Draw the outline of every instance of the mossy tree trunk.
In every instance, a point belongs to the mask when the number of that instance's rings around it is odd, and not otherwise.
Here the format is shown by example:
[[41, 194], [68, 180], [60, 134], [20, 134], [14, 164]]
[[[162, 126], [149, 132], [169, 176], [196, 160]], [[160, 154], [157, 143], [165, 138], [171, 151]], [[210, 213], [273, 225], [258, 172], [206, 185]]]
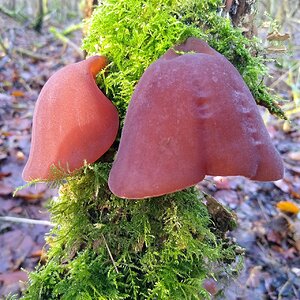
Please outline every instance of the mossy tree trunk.
[[[228, 243], [224, 232], [233, 228], [234, 219], [230, 213], [220, 205], [193, 188], [160, 197], [136, 201], [118, 198], [111, 193], [107, 184], [108, 176], [118, 143], [117, 141], [107, 155], [94, 164], [86, 166], [80, 173], [69, 178], [61, 185], [59, 199], [50, 202], [50, 209], [55, 227], [47, 238], [49, 247], [47, 262], [39, 266], [36, 272], [31, 274], [28, 289], [22, 299], [169, 299], [176, 300], [209, 298], [209, 294], [203, 287], [203, 281], [208, 278], [217, 277], [225, 272], [230, 275], [239, 258], [237, 245]], [[192, 35], [204, 39], [212, 46], [228, 58], [240, 71], [256, 99], [269, 108], [271, 112], [282, 115], [265, 86], [261, 85], [261, 78], [265, 73], [262, 57], [252, 57], [253, 47], [260, 53], [258, 42], [249, 40], [226, 17], [220, 15], [224, 2], [217, 0], [190, 1], [164, 0], [149, 1], [133, 0], [119, 1], [109, 0], [101, 2], [91, 18], [88, 34], [83, 43], [83, 48], [90, 54], [105, 54], [111, 62], [109, 71], [98, 76], [99, 85], [117, 107], [122, 121], [135, 85], [147, 67], [173, 45]], [[247, 10], [238, 7], [235, 13], [229, 10], [234, 24], [238, 27]], [[244, 0], [250, 8], [253, 3]], [[222, 222], [218, 224], [214, 223], [221, 218]]]

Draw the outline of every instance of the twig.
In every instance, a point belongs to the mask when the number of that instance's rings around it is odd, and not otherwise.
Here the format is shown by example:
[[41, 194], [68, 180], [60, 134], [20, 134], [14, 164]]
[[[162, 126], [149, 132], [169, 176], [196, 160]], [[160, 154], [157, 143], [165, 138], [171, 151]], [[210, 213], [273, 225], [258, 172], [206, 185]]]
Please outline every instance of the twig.
[[21, 83], [26, 90], [26, 91], [31, 92], [32, 92], [32, 89], [31, 88], [27, 83], [21, 76], [19, 79], [19, 83]]
[[295, 65], [290, 68], [283, 74], [271, 84], [270, 83], [270, 88], [272, 89], [276, 86], [283, 80], [284, 80], [284, 78], [288, 76], [289, 72], [296, 70], [299, 66], [299, 62], [298, 61]]
[[103, 234], [101, 234], [101, 235], [103, 239], [108, 252], [111, 260], [114, 266], [116, 273], [119, 273], [117, 266], [110, 250], [105, 238]]
[[290, 279], [286, 281], [284, 285], [280, 288], [278, 295], [278, 300], [281, 300], [282, 299], [282, 295], [284, 291], [290, 283], [291, 282]]
[[44, 61], [46, 61], [50, 58], [43, 55], [37, 54], [29, 50], [23, 48], [17, 47], [16, 46], [14, 50], [19, 53], [32, 58]]
[[5, 222], [5, 221], [8, 222], [22, 223], [38, 225], [50, 226], [52, 227], [55, 225], [49, 221], [43, 220], [39, 220], [24, 218], [15, 217], [7, 216], [1, 216], [0, 219], [0, 221]]
[[80, 56], [82, 58], [84, 57], [83, 52], [78, 46], [65, 36], [61, 33], [55, 28], [54, 27], [50, 27], [49, 31], [58, 39], [62, 41], [63, 43], [68, 45], [75, 49], [76, 51]]
[[270, 219], [268, 215], [266, 214], [264, 205], [263, 205], [261, 200], [258, 198], [257, 197], [257, 201], [260, 208], [264, 217], [267, 221], [270, 221]]
[[[280, 266], [280, 264], [276, 261], [272, 255], [271, 250], [262, 245], [262, 243], [258, 241], [257, 244], [259, 248], [262, 253], [263, 256], [267, 263], [276, 268], [279, 268]], [[263, 237], [263, 241], [265, 242], [266, 245], [268, 243], [266, 239], [266, 238]]]

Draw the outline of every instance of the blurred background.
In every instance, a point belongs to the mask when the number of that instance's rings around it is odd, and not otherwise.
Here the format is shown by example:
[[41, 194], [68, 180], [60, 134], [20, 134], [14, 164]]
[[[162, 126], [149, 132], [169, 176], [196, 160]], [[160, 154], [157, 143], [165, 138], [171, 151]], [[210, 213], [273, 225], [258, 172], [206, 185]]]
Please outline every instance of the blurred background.
[[[29, 154], [31, 133], [31, 123], [34, 105], [40, 91], [45, 82], [57, 69], [84, 58], [84, 54], [80, 48], [82, 36], [85, 29], [81, 20], [90, 16], [93, 3], [98, 1], [84, 0], [80, 1], [36, 0], [0, 0], [0, 299], [5, 299], [9, 293], [20, 293], [27, 278], [26, 272], [34, 269], [38, 262], [42, 263], [45, 259], [44, 236], [49, 230], [49, 216], [47, 212], [47, 200], [57, 194], [56, 190], [41, 184], [23, 189], [13, 197], [14, 189], [24, 184], [21, 177], [22, 170]], [[233, 234], [238, 243], [245, 248], [245, 267], [239, 276], [228, 284], [223, 299], [300, 299], [300, 125], [300, 0], [262, 0], [257, 2], [255, 17], [256, 32], [268, 53], [267, 57], [273, 59], [268, 65], [270, 76], [264, 80], [280, 96], [280, 103], [289, 119], [285, 121], [277, 119], [261, 108], [261, 112], [274, 144], [284, 159], [286, 172], [284, 179], [273, 183], [257, 183], [241, 177], [209, 177], [199, 184], [200, 188], [209, 193], [237, 214], [239, 226]], [[211, 280], [209, 284], [213, 293], [222, 287], [222, 283]], [[16, 221], [14, 217], [25, 218]]]

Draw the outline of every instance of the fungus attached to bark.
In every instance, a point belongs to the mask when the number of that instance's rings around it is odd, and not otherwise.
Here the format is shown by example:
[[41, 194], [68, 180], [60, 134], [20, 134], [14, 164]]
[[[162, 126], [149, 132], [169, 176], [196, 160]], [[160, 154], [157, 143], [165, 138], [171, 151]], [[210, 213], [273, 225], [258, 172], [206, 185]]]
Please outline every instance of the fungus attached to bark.
[[38, 98], [35, 108], [33, 119], [32, 140], [29, 158], [23, 172], [23, 180], [30, 181], [35, 179], [46, 180], [56, 179], [53, 176], [52, 165], [64, 172], [71, 172], [83, 166], [85, 161], [88, 163], [94, 162], [106, 152], [115, 140], [119, 125], [119, 120], [117, 110], [108, 98], [100, 91], [95, 82], [95, 78], [98, 72], [107, 65], [106, 57], [101, 56], [93, 56], [84, 61], [66, 66], [51, 76], [43, 88]]
[[241, 175], [257, 181], [272, 181], [283, 177], [283, 166], [281, 158], [272, 143], [251, 93], [236, 69], [227, 59], [199, 39], [189, 38], [186, 42], [169, 50], [146, 70], [137, 85], [128, 109], [118, 152], [109, 177], [109, 185], [112, 192], [119, 197], [136, 199], [157, 196], [177, 191], [195, 185], [207, 175]]

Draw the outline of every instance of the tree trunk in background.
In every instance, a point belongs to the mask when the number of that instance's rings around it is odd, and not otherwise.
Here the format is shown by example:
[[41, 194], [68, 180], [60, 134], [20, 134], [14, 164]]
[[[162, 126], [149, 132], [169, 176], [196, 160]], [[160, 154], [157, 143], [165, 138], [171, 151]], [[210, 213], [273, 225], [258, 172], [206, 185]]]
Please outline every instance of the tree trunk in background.
[[11, 0], [9, 3], [9, 7], [8, 8], [13, 11], [17, 10], [16, 9], [16, 0]]
[[226, 0], [225, 3], [225, 10], [227, 10], [228, 11], [232, 21], [233, 25], [242, 29], [244, 33], [244, 35], [248, 37], [249, 38], [253, 37], [252, 36], [257, 34], [257, 29], [255, 25], [254, 24], [255, 13], [254, 12], [254, 6], [256, 2], [256, 0]]
[[94, 7], [98, 5], [98, 0], [85, 0], [84, 11], [84, 18], [88, 18], [91, 17]]
[[[83, 9], [83, 13], [84, 19], [86, 19], [90, 18], [92, 14], [94, 9], [98, 4], [98, 0], [85, 0], [85, 3]], [[85, 36], [87, 32], [88, 29], [87, 26], [84, 26], [83, 29], [83, 35]], [[85, 50], [84, 52], [84, 57], [88, 56], [87, 55], [87, 53]]]
[[44, 13], [44, 5], [43, 0], [39, 0], [38, 2], [38, 6], [36, 19], [34, 23], [33, 28], [34, 30], [40, 33], [42, 29], [43, 25]]

